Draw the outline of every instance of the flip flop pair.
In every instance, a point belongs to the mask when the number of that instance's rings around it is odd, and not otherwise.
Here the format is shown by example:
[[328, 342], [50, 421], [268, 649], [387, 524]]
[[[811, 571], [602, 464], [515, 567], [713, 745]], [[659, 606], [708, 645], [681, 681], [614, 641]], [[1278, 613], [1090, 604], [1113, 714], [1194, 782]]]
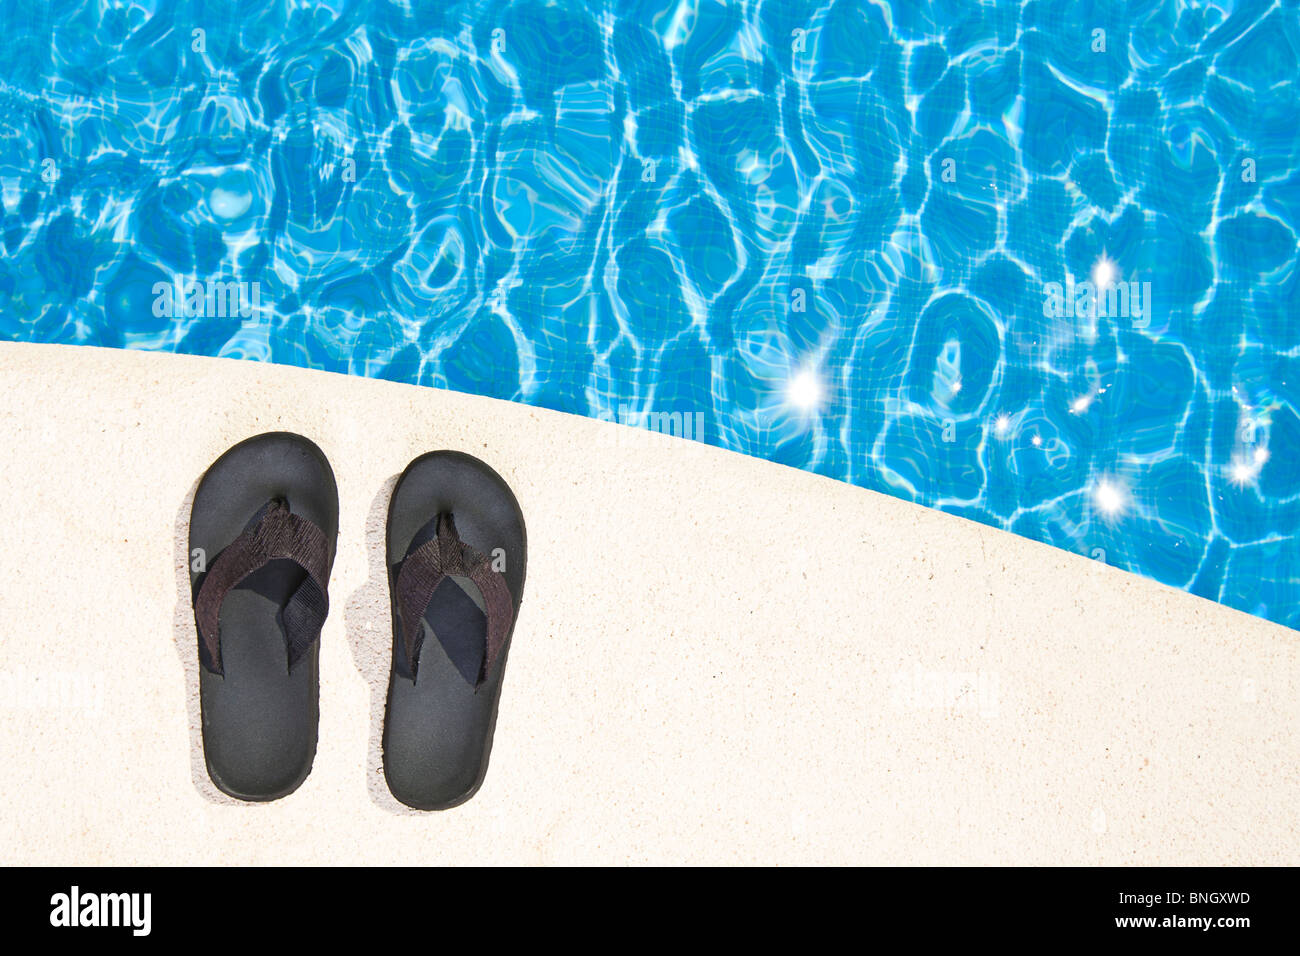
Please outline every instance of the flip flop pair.
[[[319, 707], [319, 640], [329, 610], [328, 583], [336, 551], [339, 505], [334, 475], [322, 451], [308, 439], [287, 432], [252, 437], [228, 450], [206, 471], [195, 493], [190, 525], [191, 581], [199, 651], [203, 746], [208, 773], [220, 790], [243, 801], [268, 801], [293, 793], [309, 774], [317, 748]], [[471, 798], [487, 772], [505, 666], [526, 575], [526, 532], [519, 506], [507, 483], [485, 463], [461, 452], [438, 451], [419, 457], [405, 469], [393, 492], [388, 512], [386, 554], [391, 598], [393, 648], [383, 740], [384, 770], [392, 794], [405, 805], [424, 810], [446, 809]]]

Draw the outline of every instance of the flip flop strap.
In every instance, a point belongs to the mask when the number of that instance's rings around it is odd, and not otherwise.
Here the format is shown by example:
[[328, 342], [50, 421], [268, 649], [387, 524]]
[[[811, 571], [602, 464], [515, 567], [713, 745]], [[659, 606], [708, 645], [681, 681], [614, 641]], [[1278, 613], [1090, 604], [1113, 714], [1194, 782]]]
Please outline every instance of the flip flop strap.
[[216, 557], [201, 582], [194, 605], [202, 662], [212, 673], [223, 674], [219, 623], [220, 609], [228, 593], [250, 575], [274, 560], [285, 559], [293, 561], [307, 572], [307, 576], [282, 609], [281, 618], [288, 651], [288, 664], [291, 668], [318, 638], [328, 612], [327, 585], [331, 562], [328, 541], [323, 531], [311, 521], [291, 512], [282, 500], [276, 499], [269, 504], [257, 524], [237, 538]]
[[482, 594], [487, 625], [485, 654], [475, 687], [479, 686], [487, 679], [509, 636], [514, 613], [513, 599], [501, 573], [492, 570], [491, 559], [459, 539], [450, 513], [438, 516], [437, 535], [406, 556], [397, 575], [396, 587], [400, 629], [409, 673], [403, 675], [413, 680], [416, 676], [418, 656], [424, 639], [423, 617], [438, 586], [449, 575], [465, 577], [474, 583]]

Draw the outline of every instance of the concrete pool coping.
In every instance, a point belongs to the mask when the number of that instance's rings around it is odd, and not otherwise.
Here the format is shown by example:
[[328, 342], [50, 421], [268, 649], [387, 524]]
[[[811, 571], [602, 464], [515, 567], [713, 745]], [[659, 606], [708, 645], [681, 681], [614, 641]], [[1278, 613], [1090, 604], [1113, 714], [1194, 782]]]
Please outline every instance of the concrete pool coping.
[[[1293, 730], [1300, 721], [1300, 635], [1289, 629], [1023, 538], [804, 472], [640, 430], [458, 393], [248, 362], [96, 348], [0, 343], [4, 445], [0, 612], [0, 848], [7, 863], [759, 863], [1296, 864], [1300, 771]], [[299, 431], [326, 450], [340, 484], [341, 530], [322, 648], [320, 745], [312, 774], [297, 793], [269, 805], [244, 805], [223, 796], [207, 780], [198, 741], [197, 666], [184, 560], [189, 497], [205, 466], [236, 440], [276, 428]], [[388, 489], [410, 458], [438, 447], [479, 455], [512, 483], [529, 523], [530, 564], [487, 782], [468, 805], [438, 815], [405, 810], [385, 790], [377, 749], [391, 641], [381, 542]]]

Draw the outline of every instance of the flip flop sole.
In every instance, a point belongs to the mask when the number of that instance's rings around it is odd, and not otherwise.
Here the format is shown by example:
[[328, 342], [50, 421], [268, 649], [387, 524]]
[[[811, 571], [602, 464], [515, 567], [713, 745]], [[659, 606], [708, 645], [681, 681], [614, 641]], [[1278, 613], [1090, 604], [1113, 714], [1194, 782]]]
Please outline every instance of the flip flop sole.
[[[308, 776], [317, 750], [319, 641], [314, 643], [290, 670], [284, 634], [277, 614], [307, 573], [291, 561], [276, 560], [256, 572], [225, 597], [220, 611], [221, 676], [200, 666], [200, 691], [205, 759], [210, 778], [223, 792], [245, 801], [268, 801], [295, 791]], [[207, 470], [196, 491], [190, 521], [189, 544], [191, 559], [199, 548], [209, 564], [246, 529], [256, 514], [274, 497], [287, 500], [290, 511], [311, 521], [323, 531], [329, 543], [331, 564], [336, 544], [339, 505], [334, 475], [321, 449], [305, 438], [289, 433], [269, 433], [253, 437], [229, 449]], [[195, 585], [200, 576], [191, 563], [191, 584]]]
[[[416, 681], [398, 672], [401, 643], [395, 597], [393, 602], [394, 660], [390, 680], [383, 740], [383, 767], [390, 791], [401, 802], [418, 810], [446, 810], [471, 798], [483, 782], [488, 766], [510, 638], [484, 682], [475, 689], [448, 654], [447, 647], [481, 645], [486, 629], [479, 590], [466, 579], [451, 578], [440, 584], [424, 616], [425, 636], [419, 656]], [[502, 572], [517, 614], [523, 591], [526, 567], [526, 529], [518, 503], [506, 482], [486, 464], [462, 452], [442, 451], [421, 456], [410, 464], [397, 483], [390, 503], [387, 532], [387, 565], [391, 569], [405, 558], [415, 541], [441, 512], [453, 515], [460, 539], [481, 553], [505, 562]], [[390, 594], [396, 595], [396, 576], [390, 572]]]

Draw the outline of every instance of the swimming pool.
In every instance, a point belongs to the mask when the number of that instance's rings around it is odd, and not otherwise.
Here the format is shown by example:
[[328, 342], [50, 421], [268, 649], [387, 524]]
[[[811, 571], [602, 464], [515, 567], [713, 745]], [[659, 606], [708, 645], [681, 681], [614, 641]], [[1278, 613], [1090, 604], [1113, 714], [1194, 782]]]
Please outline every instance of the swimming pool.
[[664, 430], [851, 482], [1047, 542], [1288, 625], [1300, 628], [1300, 122], [1300, 12], [1288, 2], [976, 2], [516, 3], [174, 3], [147, 1], [0, 6], [0, 179], [5, 257], [0, 269], [0, 337], [230, 356], [441, 386]]

